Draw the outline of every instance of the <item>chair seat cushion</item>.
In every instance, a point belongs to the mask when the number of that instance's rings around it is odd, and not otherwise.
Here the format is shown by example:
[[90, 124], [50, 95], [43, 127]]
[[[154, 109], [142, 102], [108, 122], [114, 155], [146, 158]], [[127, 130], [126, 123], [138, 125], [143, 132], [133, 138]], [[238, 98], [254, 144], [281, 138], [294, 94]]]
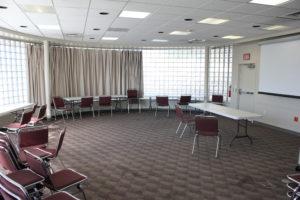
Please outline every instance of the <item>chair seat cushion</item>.
[[32, 146], [20, 149], [19, 154], [19, 159], [22, 164], [28, 163], [27, 162], [26, 156], [24, 150], [26, 150], [28, 148], [45, 148], [45, 145], [35, 145], [37, 146]]
[[51, 189], [56, 190], [56, 191], [61, 190], [70, 186], [81, 182], [85, 180], [87, 178], [77, 172], [70, 169], [65, 169], [54, 173], [49, 176], [49, 180], [47, 181], [47, 185], [50, 186]]
[[12, 123], [8, 125], [4, 128], [12, 129], [16, 129], [23, 128], [27, 126], [27, 124], [20, 125], [22, 124], [19, 123]]
[[44, 200], [76, 200], [78, 199], [65, 192], [59, 192], [57, 193], [56, 193], [50, 196], [43, 199]]
[[26, 169], [22, 169], [24, 170], [19, 170], [6, 175], [8, 176], [8, 177], [25, 187], [27, 187], [27, 186], [41, 182], [45, 179], [44, 178], [38, 175], [30, 170]]
[[53, 158], [56, 153], [56, 149], [47, 148], [45, 147], [43, 147], [39, 149], [43, 149], [41, 150], [45, 151], [51, 154], [52, 155], [48, 157], [50, 158]]

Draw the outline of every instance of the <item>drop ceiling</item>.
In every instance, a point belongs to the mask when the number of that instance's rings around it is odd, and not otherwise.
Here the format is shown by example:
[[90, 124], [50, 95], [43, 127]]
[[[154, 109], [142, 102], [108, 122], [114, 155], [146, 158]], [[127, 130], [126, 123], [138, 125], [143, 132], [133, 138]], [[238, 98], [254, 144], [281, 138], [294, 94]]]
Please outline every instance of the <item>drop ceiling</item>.
[[[300, 11], [300, 0], [292, 0], [287, 3], [277, 6], [273, 6], [249, 3], [250, 0], [0, 0], [0, 6], [6, 6], [8, 9], [0, 9], [0, 27], [6, 29], [41, 37], [77, 42], [82, 42], [106, 45], [143, 46], [156, 46], [167, 45], [180, 46], [192, 43], [191, 41], [204, 42], [212, 42], [219, 43], [230, 42], [230, 40], [221, 38], [228, 35], [243, 36], [244, 40], [292, 30], [296, 30], [300, 28], [300, 20], [294, 19], [288, 19], [283, 16]], [[119, 17], [120, 13], [125, 10], [130, 11], [149, 12], [150, 14], [145, 19], [123, 18]], [[207, 18], [216, 18], [230, 20], [222, 24], [216, 25], [196, 23]], [[281, 25], [285, 27], [284, 30], [265, 30], [264, 28], [273, 25]], [[191, 32], [190, 34], [182, 35], [169, 35], [175, 31]], [[100, 40], [104, 37], [110, 37], [119, 38], [116, 40]], [[152, 42], [156, 40], [167, 40], [164, 44]], [[254, 29], [252, 25], [259, 25], [260, 27]], [[101, 15], [100, 12], [107, 12], [107, 15]], [[192, 21], [185, 21], [186, 18], [193, 19]], [[26, 28], [19, 27], [26, 26]]]

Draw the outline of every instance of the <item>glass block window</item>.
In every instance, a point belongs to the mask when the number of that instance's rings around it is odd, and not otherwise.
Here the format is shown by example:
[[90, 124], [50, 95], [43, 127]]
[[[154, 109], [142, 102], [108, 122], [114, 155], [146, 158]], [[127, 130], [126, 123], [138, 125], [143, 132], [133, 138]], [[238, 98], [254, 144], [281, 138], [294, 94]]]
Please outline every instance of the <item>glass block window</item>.
[[0, 97], [1, 95], [0, 101], [0, 105], [6, 105], [19, 103], [28, 102], [28, 92], [27, 63], [27, 59], [25, 43], [24, 42], [8, 40], [0, 38]]
[[219, 95], [223, 95], [224, 102], [229, 100], [228, 93], [230, 84], [231, 86], [232, 76], [232, 46], [223, 46], [225, 47], [211, 48], [209, 50], [209, 59], [208, 80], [208, 96], [210, 101], [213, 94]]
[[204, 85], [205, 73], [205, 48], [179, 48], [173, 49], [149, 49], [143, 50], [143, 61], [144, 83], [144, 97], [154, 97], [158, 95], [167, 95], [171, 98], [177, 98], [183, 95], [191, 95], [192, 99], [203, 100], [204, 98], [204, 91], [205, 83]]

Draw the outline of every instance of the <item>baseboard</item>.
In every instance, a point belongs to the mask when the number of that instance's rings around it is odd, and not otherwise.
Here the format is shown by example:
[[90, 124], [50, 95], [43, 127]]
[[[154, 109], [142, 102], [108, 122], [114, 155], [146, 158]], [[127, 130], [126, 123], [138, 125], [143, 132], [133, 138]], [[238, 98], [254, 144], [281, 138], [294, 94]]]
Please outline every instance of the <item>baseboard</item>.
[[298, 136], [300, 136], [300, 133], [298, 132], [297, 132], [290, 130], [278, 127], [268, 124], [256, 121], [254, 121], [254, 124], [258, 126], [261, 126], [269, 128], [274, 130], [283, 132], [291, 134]]

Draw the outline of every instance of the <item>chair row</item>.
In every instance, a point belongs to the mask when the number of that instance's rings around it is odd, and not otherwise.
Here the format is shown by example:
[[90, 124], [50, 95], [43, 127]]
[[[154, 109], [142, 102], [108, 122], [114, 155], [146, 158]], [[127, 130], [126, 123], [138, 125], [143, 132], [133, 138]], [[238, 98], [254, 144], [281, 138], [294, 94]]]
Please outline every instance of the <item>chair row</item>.
[[288, 190], [287, 195], [290, 200], [300, 200], [300, 174], [298, 173], [299, 174], [295, 174], [287, 175], [287, 177], [289, 181], [289, 183], [287, 183], [287, 186]]
[[45, 186], [54, 194], [45, 198], [46, 200], [59, 199], [63, 199], [72, 200], [77, 198], [63, 191], [71, 187], [76, 186], [80, 192], [82, 192], [84, 199], [86, 199], [84, 192], [82, 188], [82, 183], [86, 181], [87, 177], [71, 169], [64, 169], [54, 172], [51, 168], [51, 161], [57, 157], [60, 149], [61, 149], [66, 130], [65, 128], [61, 130], [58, 144], [56, 149], [50, 149], [47, 147], [48, 139], [48, 127], [44, 126], [19, 129], [18, 138], [19, 143], [17, 145], [13, 144], [7, 134], [1, 132], [0, 137], [0, 179], [1, 195], [4, 200], [19, 199], [23, 200], [40, 199], [44, 197], [43, 190]]

